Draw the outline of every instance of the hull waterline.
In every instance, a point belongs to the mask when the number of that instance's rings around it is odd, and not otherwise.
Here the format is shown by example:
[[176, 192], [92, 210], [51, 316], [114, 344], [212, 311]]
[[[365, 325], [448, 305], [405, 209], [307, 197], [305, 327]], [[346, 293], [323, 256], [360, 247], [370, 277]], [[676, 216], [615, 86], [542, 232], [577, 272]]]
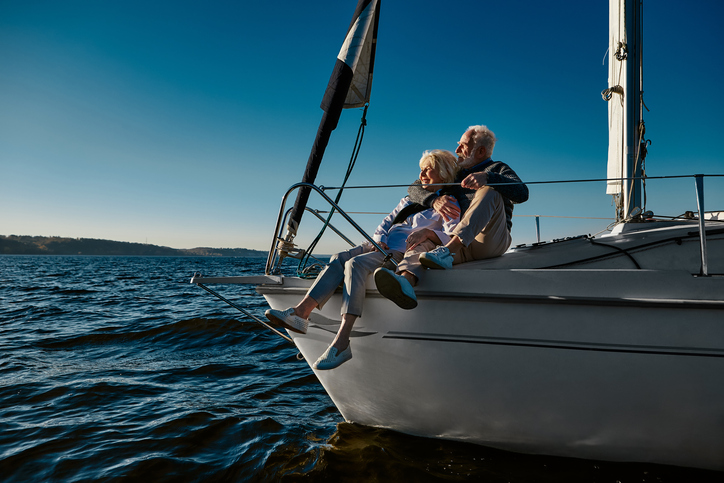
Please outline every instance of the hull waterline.
[[[428, 272], [417, 288], [419, 307], [406, 312], [378, 294], [370, 279], [363, 316], [358, 320], [351, 338], [353, 359], [333, 371], [314, 371], [346, 420], [422, 436], [466, 441], [512, 451], [613, 461], [648, 462], [724, 470], [724, 292], [724, 277], [699, 277], [682, 270], [572, 269], [465, 269], [465, 264], [449, 271]], [[338, 291], [322, 310], [313, 313], [307, 335], [291, 334], [305, 359], [312, 364], [331, 342], [338, 327], [341, 296]], [[257, 287], [274, 309], [296, 305], [311, 281], [285, 278], [282, 285]]]

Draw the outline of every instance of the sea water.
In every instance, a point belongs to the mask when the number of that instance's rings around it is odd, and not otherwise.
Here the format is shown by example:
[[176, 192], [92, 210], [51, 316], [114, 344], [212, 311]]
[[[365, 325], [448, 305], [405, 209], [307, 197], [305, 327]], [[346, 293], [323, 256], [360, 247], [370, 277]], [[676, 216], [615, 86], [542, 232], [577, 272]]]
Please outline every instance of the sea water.
[[[73, 256], [0, 256], [0, 481], [363, 481], [634, 482], [723, 481], [723, 473], [645, 464], [626, 464], [515, 454], [476, 445], [422, 438], [345, 423], [306, 362], [297, 358], [295, 346], [188, 282], [195, 271], [210, 276], [263, 274], [264, 258], [109, 257]], [[251, 286], [213, 286], [222, 294], [261, 318], [267, 305]]]

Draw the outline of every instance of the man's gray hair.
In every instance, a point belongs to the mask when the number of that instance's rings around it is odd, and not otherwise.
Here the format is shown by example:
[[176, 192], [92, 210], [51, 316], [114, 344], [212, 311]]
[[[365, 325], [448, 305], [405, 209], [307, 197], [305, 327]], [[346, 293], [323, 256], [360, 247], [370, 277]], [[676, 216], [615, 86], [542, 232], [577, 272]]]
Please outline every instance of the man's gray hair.
[[479, 146], [484, 146], [488, 157], [492, 157], [494, 147], [497, 140], [493, 132], [484, 125], [477, 125], [468, 127], [468, 132], [471, 132], [471, 136], [474, 143], [474, 147], [475, 151]]

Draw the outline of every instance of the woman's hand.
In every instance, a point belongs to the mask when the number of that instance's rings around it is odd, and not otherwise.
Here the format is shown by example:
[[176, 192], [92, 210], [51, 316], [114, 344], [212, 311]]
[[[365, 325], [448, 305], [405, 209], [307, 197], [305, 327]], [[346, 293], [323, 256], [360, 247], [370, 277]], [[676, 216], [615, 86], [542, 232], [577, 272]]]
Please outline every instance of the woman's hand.
[[425, 241], [429, 239], [433, 239], [433, 237], [439, 240], [439, 237], [431, 230], [426, 228], [411, 233], [406, 240], [406, 250], [411, 250]]

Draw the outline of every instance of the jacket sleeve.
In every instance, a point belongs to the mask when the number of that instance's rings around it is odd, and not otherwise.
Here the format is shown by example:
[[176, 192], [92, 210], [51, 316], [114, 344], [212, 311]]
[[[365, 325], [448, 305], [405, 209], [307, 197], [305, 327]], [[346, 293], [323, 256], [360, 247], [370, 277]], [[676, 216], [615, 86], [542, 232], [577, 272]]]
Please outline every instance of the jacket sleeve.
[[528, 200], [529, 195], [529, 191], [527, 187], [513, 170], [504, 163], [500, 163], [487, 172], [487, 184], [508, 183], [518, 183], [516, 184], [503, 184], [491, 187], [510, 200], [514, 203], [522, 203]]
[[414, 202], [422, 205], [429, 208], [432, 208], [432, 204], [437, 197], [437, 193], [428, 191], [423, 188], [419, 179], [417, 179], [408, 189], [408, 194], [410, 199]]

